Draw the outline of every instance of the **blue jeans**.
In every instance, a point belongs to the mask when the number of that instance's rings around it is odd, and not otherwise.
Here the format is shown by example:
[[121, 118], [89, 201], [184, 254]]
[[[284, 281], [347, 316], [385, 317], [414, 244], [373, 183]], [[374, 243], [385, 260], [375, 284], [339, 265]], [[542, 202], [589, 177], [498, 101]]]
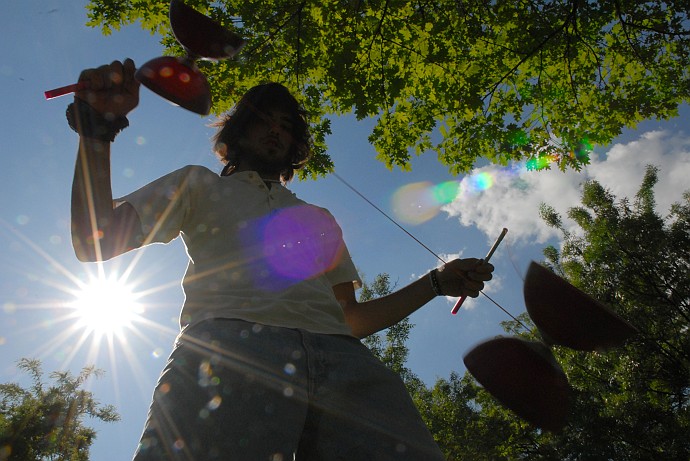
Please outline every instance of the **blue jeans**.
[[313, 461], [444, 460], [443, 456], [423, 422], [399, 376], [388, 369], [355, 337], [315, 334], [306, 331], [259, 325], [233, 319], [216, 319], [202, 322], [182, 332], [156, 387], [147, 422], [134, 461], [166, 460]]

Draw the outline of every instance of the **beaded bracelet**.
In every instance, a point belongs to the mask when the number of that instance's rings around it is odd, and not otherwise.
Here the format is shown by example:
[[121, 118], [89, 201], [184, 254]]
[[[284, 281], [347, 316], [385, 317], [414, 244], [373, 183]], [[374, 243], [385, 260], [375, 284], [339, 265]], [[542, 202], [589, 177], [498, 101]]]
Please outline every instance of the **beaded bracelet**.
[[430, 279], [432, 288], [434, 292], [437, 296], [444, 296], [441, 286], [438, 280], [437, 275], [438, 270], [437, 269], [433, 269], [429, 274]]
[[124, 116], [115, 117], [101, 114], [97, 111], [85, 101], [77, 98], [74, 103], [71, 103], [66, 110], [66, 117], [70, 128], [83, 137], [97, 139], [106, 142], [113, 142], [117, 134], [129, 125], [128, 119]]

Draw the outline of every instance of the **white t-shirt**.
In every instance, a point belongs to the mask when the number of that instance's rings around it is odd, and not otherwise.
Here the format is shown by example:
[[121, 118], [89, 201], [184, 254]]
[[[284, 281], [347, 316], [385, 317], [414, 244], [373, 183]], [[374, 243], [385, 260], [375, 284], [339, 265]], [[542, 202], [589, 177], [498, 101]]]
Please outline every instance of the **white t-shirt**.
[[234, 318], [270, 325], [304, 329], [315, 333], [338, 334], [351, 334], [340, 305], [333, 293], [331, 286], [346, 282], [361, 283], [359, 277], [342, 238], [342, 231], [328, 210], [305, 203], [280, 184], [272, 184], [269, 189], [256, 172], [240, 172], [223, 178], [203, 166], [187, 166], [169, 174], [116, 201], [130, 203], [138, 212], [146, 238], [144, 244], [157, 242], [166, 243], [181, 235], [190, 259], [183, 281], [185, 300], [180, 319], [181, 327], [210, 318]]

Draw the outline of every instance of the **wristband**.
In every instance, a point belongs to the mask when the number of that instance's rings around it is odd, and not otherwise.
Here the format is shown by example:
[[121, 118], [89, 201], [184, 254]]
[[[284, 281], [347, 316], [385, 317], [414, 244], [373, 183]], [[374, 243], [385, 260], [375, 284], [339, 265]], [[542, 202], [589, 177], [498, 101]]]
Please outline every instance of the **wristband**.
[[85, 101], [77, 98], [74, 103], [71, 103], [66, 110], [66, 117], [70, 128], [81, 136], [100, 140], [106, 142], [113, 142], [117, 134], [129, 125], [128, 119], [124, 116], [115, 117], [111, 115], [103, 115], [97, 111]]
[[432, 288], [436, 296], [444, 296], [442, 289], [437, 277], [437, 269], [433, 269], [429, 274], [429, 276], [431, 283]]

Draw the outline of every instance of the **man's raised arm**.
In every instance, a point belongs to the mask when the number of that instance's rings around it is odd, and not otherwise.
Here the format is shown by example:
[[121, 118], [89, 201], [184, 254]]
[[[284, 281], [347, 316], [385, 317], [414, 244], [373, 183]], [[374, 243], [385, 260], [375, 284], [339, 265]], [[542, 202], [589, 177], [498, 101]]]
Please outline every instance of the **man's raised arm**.
[[67, 114], [69, 124], [80, 136], [79, 146], [72, 189], [71, 214], [72, 241], [77, 258], [82, 261], [99, 261], [106, 260], [140, 246], [141, 223], [134, 208], [126, 203], [114, 208], [111, 183], [110, 145], [119, 131], [129, 125], [126, 116], [138, 104], [139, 85], [134, 78], [135, 67], [132, 60], [128, 59], [123, 63], [116, 61], [108, 65], [83, 71], [78, 80], [86, 82], [87, 89], [76, 93], [74, 103], [69, 106]]

